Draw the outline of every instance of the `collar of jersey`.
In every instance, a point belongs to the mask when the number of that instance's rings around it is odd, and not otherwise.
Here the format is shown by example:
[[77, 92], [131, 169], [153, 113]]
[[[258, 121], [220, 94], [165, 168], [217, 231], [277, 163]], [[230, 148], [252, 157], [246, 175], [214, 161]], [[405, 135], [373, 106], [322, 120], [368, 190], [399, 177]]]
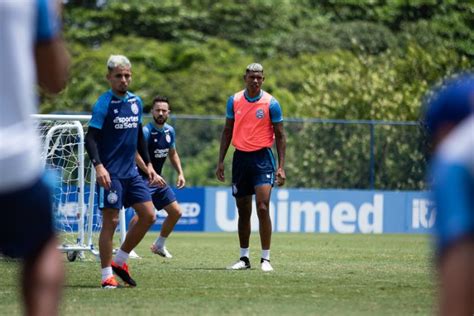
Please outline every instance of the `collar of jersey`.
[[166, 123], [164, 124], [162, 128], [158, 128], [153, 122], [150, 122], [152, 127], [157, 131], [160, 132], [164, 132], [165, 130]]
[[255, 102], [259, 100], [262, 96], [263, 94], [263, 90], [260, 90], [259, 96], [258, 94], [256, 97], [252, 98], [249, 97], [247, 93], [247, 89], [245, 89], [244, 94], [245, 97], [248, 102]]
[[109, 91], [114, 97], [115, 97], [123, 101], [127, 100], [129, 97], [130, 96], [128, 90], [126, 93], [123, 97], [118, 96], [115, 94], [113, 92], [110, 88]]

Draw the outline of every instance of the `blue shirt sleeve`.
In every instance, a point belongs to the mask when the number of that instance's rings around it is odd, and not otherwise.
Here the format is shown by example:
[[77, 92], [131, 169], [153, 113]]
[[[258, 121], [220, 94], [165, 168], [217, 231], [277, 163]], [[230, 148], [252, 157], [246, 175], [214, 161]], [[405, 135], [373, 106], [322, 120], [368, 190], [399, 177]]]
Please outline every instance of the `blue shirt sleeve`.
[[234, 119], [234, 111], [233, 106], [234, 100], [234, 96], [232, 95], [228, 100], [226, 106], [226, 118], [229, 119]]
[[146, 142], [148, 143], [150, 135], [150, 127], [148, 123], [146, 126], [144, 126], [142, 130], [143, 130], [143, 134]]
[[139, 123], [142, 123], [143, 111], [143, 102], [141, 98], [137, 96], [135, 97], [137, 98], [139, 105]]
[[105, 94], [100, 97], [99, 98], [94, 106], [92, 111], [92, 115], [91, 119], [89, 123], [89, 126], [99, 129], [103, 129], [102, 128], [107, 112], [111, 97], [111, 94]]
[[43, 41], [47, 41], [55, 37], [59, 32], [61, 27], [60, 22], [60, 18], [58, 10], [58, 5], [56, 1], [44, 0], [37, 0], [38, 15], [37, 16], [37, 29], [36, 40], [40, 42]]
[[278, 101], [274, 98], [272, 98], [270, 102], [269, 110], [272, 123], [278, 123], [283, 121], [283, 119], [281, 107]]
[[457, 164], [443, 162], [438, 160], [434, 164], [432, 175], [434, 180], [433, 190], [437, 211], [435, 226], [438, 234], [438, 247], [443, 248], [463, 236], [468, 234], [474, 230], [474, 214], [472, 211], [472, 205], [474, 205], [474, 183], [469, 171], [465, 166]]
[[176, 146], [175, 141], [176, 137], [174, 128], [170, 126], [170, 133], [171, 139], [170, 148], [176, 149], [175, 148]]

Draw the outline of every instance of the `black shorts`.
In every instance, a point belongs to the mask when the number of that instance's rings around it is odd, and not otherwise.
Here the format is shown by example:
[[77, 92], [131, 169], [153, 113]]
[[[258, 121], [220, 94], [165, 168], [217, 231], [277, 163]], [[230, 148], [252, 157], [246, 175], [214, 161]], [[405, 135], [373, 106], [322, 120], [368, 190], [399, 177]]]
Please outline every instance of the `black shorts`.
[[275, 164], [275, 160], [271, 148], [264, 148], [257, 151], [251, 152], [246, 152], [235, 150], [232, 165], [232, 193], [234, 197], [241, 197], [255, 194], [255, 187], [261, 185], [274, 185]]
[[30, 186], [10, 193], [0, 194], [0, 252], [7, 256], [15, 258], [27, 258], [36, 256], [42, 248], [54, 235], [54, 229], [52, 212], [51, 191], [49, 187], [42, 178]]

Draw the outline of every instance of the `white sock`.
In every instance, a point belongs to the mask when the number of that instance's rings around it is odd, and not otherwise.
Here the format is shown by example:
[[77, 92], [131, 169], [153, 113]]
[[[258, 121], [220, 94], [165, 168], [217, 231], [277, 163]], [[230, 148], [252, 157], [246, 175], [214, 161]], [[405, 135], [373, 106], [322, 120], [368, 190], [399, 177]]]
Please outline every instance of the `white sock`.
[[109, 277], [112, 275], [113, 275], [112, 268], [112, 267], [108, 266], [110, 267], [102, 268], [101, 271], [102, 277], [102, 281], [104, 281]]
[[119, 249], [116, 254], [115, 259], [114, 257], [114, 262], [120, 266], [128, 260], [129, 255], [130, 254], [125, 252], [121, 249]]
[[262, 254], [261, 258], [265, 259], [266, 260], [270, 260], [270, 251], [269, 249], [267, 250], [262, 250]]
[[245, 257], [249, 258], [249, 248], [240, 248], [240, 257]]
[[158, 249], [160, 249], [164, 248], [167, 237], [162, 237], [161, 235], [155, 240], [155, 244]]

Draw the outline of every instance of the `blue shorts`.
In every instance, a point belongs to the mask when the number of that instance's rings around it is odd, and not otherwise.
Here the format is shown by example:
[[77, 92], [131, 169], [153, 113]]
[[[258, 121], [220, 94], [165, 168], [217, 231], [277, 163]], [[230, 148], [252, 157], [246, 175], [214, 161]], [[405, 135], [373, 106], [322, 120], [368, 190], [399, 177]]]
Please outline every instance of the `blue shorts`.
[[26, 188], [9, 193], [4, 194], [0, 194], [0, 252], [10, 257], [27, 259], [34, 257], [40, 252], [42, 248], [54, 235], [54, 229], [52, 211], [52, 207], [51, 188], [46, 184], [44, 179], [40, 179], [33, 184]]
[[152, 197], [153, 204], [157, 211], [162, 209], [173, 202], [177, 201], [174, 191], [167, 185], [164, 187], [159, 187], [151, 186], [149, 187], [150, 193]]
[[115, 178], [111, 179], [111, 187], [109, 191], [99, 185], [98, 193], [99, 209], [107, 208], [120, 209], [123, 207], [127, 208], [137, 203], [141, 203], [151, 201], [151, 196], [147, 185], [140, 175], [136, 175], [134, 178], [120, 179]]
[[232, 168], [232, 193], [234, 197], [241, 197], [255, 194], [255, 187], [261, 185], [274, 185], [275, 161], [271, 148], [264, 148], [257, 151], [251, 152], [246, 152], [235, 150], [233, 157]]

